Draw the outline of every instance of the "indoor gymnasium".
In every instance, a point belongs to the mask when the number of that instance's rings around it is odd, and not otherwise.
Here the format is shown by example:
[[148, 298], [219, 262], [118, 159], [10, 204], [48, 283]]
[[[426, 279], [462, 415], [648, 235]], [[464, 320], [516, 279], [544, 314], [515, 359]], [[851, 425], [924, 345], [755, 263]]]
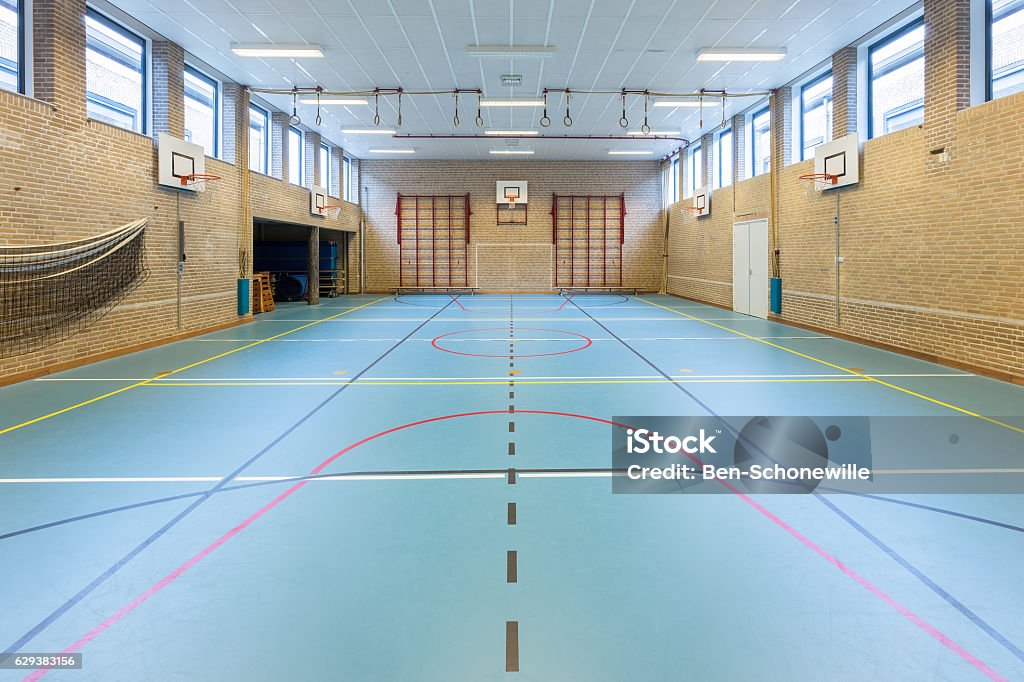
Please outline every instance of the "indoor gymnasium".
[[0, 0], [0, 680], [92, 682], [353, 681], [788, 681], [1024, 680], [1024, 0]]

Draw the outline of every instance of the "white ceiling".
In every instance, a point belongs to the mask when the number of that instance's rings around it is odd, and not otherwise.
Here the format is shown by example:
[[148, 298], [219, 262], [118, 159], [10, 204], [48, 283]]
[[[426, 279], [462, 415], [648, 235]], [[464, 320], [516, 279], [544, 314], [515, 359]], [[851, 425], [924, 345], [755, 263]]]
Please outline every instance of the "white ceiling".
[[[785, 84], [911, 5], [913, 0], [111, 0], [114, 5], [236, 81], [253, 86], [279, 88], [319, 86], [335, 90], [359, 90], [400, 86], [408, 90], [482, 88], [486, 96], [538, 96], [544, 87], [611, 90], [623, 88], [682, 93], [708, 88], [738, 93], [765, 90]], [[327, 107], [320, 133], [361, 158], [372, 157], [369, 148], [414, 147], [418, 158], [511, 158], [489, 156], [487, 150], [504, 147], [504, 140], [394, 140], [381, 136], [345, 136], [339, 129], [373, 126], [373, 106]], [[554, 123], [547, 130], [538, 127], [539, 108], [484, 108], [485, 129], [535, 129], [551, 135], [620, 135], [621, 104], [616, 96], [579, 94], [572, 98], [573, 127], [564, 128], [565, 100], [552, 95], [549, 115]], [[460, 128], [453, 126], [454, 101], [451, 95], [404, 97], [402, 133], [476, 134], [474, 97], [463, 99]], [[519, 147], [535, 149], [534, 159], [608, 159], [609, 148], [652, 149], [656, 159], [679, 146], [674, 142], [521, 140]], [[324, 48], [326, 59], [265, 59], [236, 57], [228, 48], [231, 43], [318, 43]], [[786, 47], [786, 60], [773, 63], [697, 63], [694, 54], [702, 47]], [[550, 45], [557, 49], [552, 59], [478, 59], [467, 56], [465, 47], [474, 44]], [[653, 130], [676, 130], [691, 138], [700, 134], [697, 109], [652, 109], [648, 120]], [[632, 130], [643, 122], [643, 100], [633, 97], [627, 113]], [[704, 110], [704, 132], [721, 120], [721, 107], [711, 104]], [[395, 127], [394, 99], [382, 104], [382, 126]], [[522, 74], [522, 87], [501, 88], [501, 74]], [[314, 129], [315, 107], [299, 107], [303, 124]], [[265, 99], [283, 110], [290, 110], [289, 97], [269, 96]], [[730, 105], [730, 116], [754, 103], [741, 98]]]

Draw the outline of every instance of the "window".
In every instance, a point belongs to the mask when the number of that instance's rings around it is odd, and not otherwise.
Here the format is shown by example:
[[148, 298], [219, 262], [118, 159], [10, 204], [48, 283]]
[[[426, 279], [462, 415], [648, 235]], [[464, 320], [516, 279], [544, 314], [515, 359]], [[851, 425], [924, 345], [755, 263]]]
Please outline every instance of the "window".
[[25, 91], [25, 76], [23, 70], [23, 66], [26, 62], [24, 51], [25, 39], [24, 0], [0, 0], [0, 88], [21, 92]]
[[342, 197], [346, 202], [356, 203], [353, 196], [352, 170], [353, 166], [351, 158], [346, 155], [342, 157], [342, 180], [343, 186]]
[[733, 133], [731, 127], [719, 132], [718, 139], [717, 160], [716, 164], [715, 181], [715, 188], [721, 188], [732, 184], [733, 178]]
[[260, 173], [267, 174], [269, 165], [269, 116], [268, 112], [254, 105], [249, 106], [249, 139], [248, 143], [249, 161], [249, 169]]
[[993, 99], [1024, 90], [1024, 0], [991, 0], [990, 11], [991, 16], [989, 49], [990, 79], [990, 98]]
[[184, 73], [185, 139], [204, 147], [206, 155], [216, 157], [218, 150], [219, 126], [219, 82], [186, 65]]
[[703, 186], [702, 167], [702, 152], [700, 144], [691, 147], [688, 155], [687, 182], [687, 188], [686, 197], [694, 196], [695, 190]]
[[680, 159], [678, 155], [671, 160], [668, 176], [668, 190], [669, 204], [673, 204], [679, 201], [680, 183]]
[[287, 135], [288, 155], [288, 181], [293, 184], [302, 186], [303, 182], [303, 134], [301, 130], [293, 127], [289, 127]]
[[145, 132], [146, 54], [146, 40], [90, 8], [85, 17], [86, 41], [87, 112], [91, 118], [140, 133]]
[[804, 85], [801, 89], [800, 100], [800, 108], [801, 160], [813, 158], [815, 147], [832, 139], [833, 79], [830, 71]]
[[769, 172], [771, 168], [771, 130], [770, 111], [767, 106], [754, 114], [751, 119], [752, 141], [752, 177]]
[[333, 182], [331, 164], [331, 151], [329, 146], [325, 144], [321, 144], [319, 151], [320, 175], [321, 185], [327, 189], [329, 195], [334, 196]]
[[869, 72], [869, 137], [874, 137], [923, 123], [924, 113], [924, 24], [920, 19], [869, 48], [868, 64]]

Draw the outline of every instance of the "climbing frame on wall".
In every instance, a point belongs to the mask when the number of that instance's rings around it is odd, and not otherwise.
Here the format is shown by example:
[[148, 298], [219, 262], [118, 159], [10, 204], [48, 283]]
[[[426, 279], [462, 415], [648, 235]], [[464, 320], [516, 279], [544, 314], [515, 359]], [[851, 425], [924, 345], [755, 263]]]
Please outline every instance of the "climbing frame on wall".
[[468, 246], [470, 239], [470, 195], [404, 195], [399, 192], [396, 204], [397, 236], [399, 247], [399, 289], [443, 289], [468, 287]]
[[616, 288], [624, 286], [622, 256], [626, 212], [624, 194], [616, 195], [552, 195], [552, 210], [553, 240], [555, 255], [555, 288]]

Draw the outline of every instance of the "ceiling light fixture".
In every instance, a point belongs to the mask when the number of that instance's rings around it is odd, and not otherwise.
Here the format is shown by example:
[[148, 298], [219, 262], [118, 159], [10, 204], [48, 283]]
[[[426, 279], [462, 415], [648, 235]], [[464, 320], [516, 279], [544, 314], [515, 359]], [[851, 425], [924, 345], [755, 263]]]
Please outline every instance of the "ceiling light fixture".
[[787, 52], [785, 48], [703, 48], [697, 52], [697, 61], [779, 61], [785, 58]]
[[368, 152], [372, 154], [414, 154], [416, 150], [410, 149], [369, 149]]
[[321, 96], [319, 100], [315, 98], [303, 98], [299, 100], [299, 104], [310, 105], [319, 105], [323, 106], [334, 105], [343, 105], [347, 106], [358, 105], [368, 105], [367, 99], [353, 99], [330, 97]]
[[522, 76], [514, 74], [507, 74], [501, 76], [501, 85], [507, 87], [511, 87], [520, 86], [522, 83]]
[[534, 150], [530, 149], [493, 149], [488, 152], [494, 155], [530, 155], [534, 154]]
[[529, 58], [542, 59], [554, 57], [555, 46], [533, 46], [525, 45], [521, 46], [501, 45], [471, 45], [466, 48], [468, 56], [482, 58]]
[[484, 133], [488, 135], [505, 137], [516, 136], [527, 136], [538, 135], [540, 131], [532, 130], [488, 130]]
[[482, 107], [535, 107], [544, 105], [544, 100], [540, 98], [532, 99], [489, 98], [481, 98], [478, 104]]
[[653, 130], [646, 133], [639, 131], [630, 131], [626, 134], [629, 136], [645, 137], [648, 136], [673, 136], [681, 134], [679, 131], [655, 131]]
[[653, 150], [609, 150], [608, 153], [610, 155], [649, 155], [653, 153]]
[[319, 44], [277, 44], [273, 43], [261, 44], [252, 44], [232, 43], [230, 50], [238, 56], [247, 57], [269, 57], [298, 58], [323, 58], [324, 55]]
[[395, 135], [397, 131], [389, 129], [369, 128], [371, 129], [342, 129], [342, 134], [363, 135]]

